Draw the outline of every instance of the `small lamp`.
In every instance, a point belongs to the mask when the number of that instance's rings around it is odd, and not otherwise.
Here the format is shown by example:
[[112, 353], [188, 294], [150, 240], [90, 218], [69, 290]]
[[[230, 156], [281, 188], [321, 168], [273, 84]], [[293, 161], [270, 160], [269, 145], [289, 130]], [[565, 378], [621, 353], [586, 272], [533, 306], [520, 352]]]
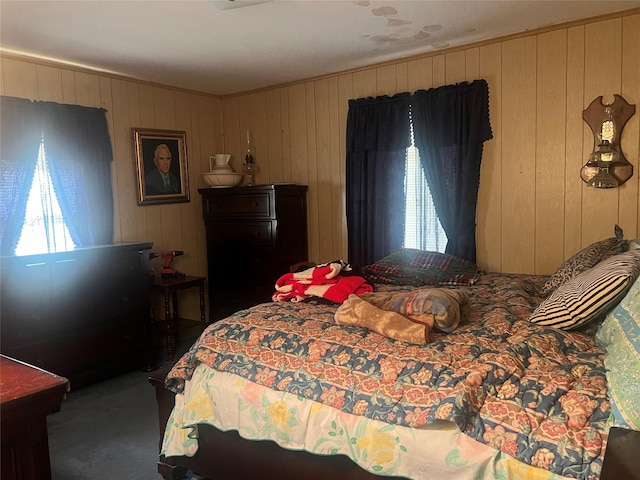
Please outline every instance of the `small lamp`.
[[250, 131], [247, 131], [247, 141], [245, 151], [243, 167], [243, 171], [248, 177], [248, 185], [253, 185], [258, 168], [255, 162], [254, 152], [254, 148], [252, 140]]

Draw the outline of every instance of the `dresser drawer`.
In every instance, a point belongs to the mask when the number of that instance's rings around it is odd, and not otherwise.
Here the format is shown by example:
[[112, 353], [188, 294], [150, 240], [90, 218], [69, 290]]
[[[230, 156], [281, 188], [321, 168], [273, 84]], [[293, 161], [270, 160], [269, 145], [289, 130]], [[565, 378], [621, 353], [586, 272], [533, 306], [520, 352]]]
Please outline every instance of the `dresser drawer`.
[[213, 217], [230, 216], [248, 218], [271, 218], [273, 214], [271, 196], [269, 192], [261, 193], [256, 193], [237, 195], [232, 196], [216, 195], [211, 196], [204, 199], [206, 216]]
[[272, 244], [273, 222], [269, 221], [228, 222], [223, 221], [216, 221], [212, 224], [207, 226], [208, 235], [212, 242], [214, 247], [228, 248], [232, 245], [260, 245], [269, 246]]

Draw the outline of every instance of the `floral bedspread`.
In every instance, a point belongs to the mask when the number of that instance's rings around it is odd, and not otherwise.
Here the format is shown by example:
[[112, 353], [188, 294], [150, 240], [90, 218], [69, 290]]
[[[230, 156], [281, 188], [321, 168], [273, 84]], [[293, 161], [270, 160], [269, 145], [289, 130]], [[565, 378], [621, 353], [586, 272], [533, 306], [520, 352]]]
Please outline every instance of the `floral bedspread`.
[[391, 424], [418, 428], [443, 420], [451, 421], [467, 436], [495, 448], [525, 463], [573, 478], [599, 478], [608, 430], [607, 422], [610, 412], [602, 351], [593, 337], [582, 333], [561, 331], [528, 323], [527, 317], [540, 301], [537, 292], [547, 277], [525, 275], [485, 274], [476, 285], [466, 288], [469, 300], [458, 329], [452, 334], [434, 334], [432, 343], [417, 345], [396, 341], [360, 327], [339, 326], [334, 323], [335, 305], [308, 303], [268, 303], [242, 311], [209, 327], [174, 367], [167, 378], [168, 387], [179, 393], [200, 362], [218, 370], [235, 374], [261, 385], [329, 405], [344, 412]]

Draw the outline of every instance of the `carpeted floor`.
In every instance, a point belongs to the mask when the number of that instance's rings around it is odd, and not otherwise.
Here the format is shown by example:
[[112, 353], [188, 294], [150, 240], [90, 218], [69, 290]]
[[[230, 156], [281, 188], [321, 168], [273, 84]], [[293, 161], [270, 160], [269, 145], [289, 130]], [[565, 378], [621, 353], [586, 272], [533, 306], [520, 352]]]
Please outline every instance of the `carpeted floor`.
[[[49, 441], [52, 472], [52, 480], [162, 480], [157, 470], [159, 432], [154, 388], [148, 381], [149, 373], [137, 370], [69, 393], [62, 404], [61, 411], [48, 416]], [[178, 346], [178, 356], [188, 348], [194, 339], [187, 339]], [[171, 364], [161, 361], [161, 368]]]

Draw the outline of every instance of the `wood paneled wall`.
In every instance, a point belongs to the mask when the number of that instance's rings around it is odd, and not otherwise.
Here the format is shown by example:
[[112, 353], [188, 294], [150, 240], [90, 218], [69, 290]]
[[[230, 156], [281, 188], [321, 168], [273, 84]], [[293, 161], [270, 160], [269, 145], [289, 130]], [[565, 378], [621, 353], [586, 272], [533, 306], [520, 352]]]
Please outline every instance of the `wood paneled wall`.
[[[565, 259], [588, 244], [613, 235], [614, 223], [619, 223], [628, 238], [640, 237], [639, 165], [640, 119], [640, 15], [637, 9], [615, 17], [505, 38], [466, 48], [379, 65], [266, 90], [222, 98], [225, 149], [232, 154], [238, 167], [247, 130], [251, 130], [256, 142], [256, 159], [261, 169], [257, 176], [257, 182], [293, 182], [309, 184], [310, 258], [316, 262], [347, 257], [344, 205], [345, 122], [349, 99], [423, 89], [481, 78], [488, 80], [490, 93], [490, 115], [494, 138], [485, 144], [481, 176], [477, 222], [478, 262], [484, 269], [503, 272], [550, 273]], [[580, 171], [593, 147], [593, 136], [581, 113], [598, 95], [611, 102], [616, 92], [638, 109], [623, 131], [622, 146], [627, 159], [634, 164], [635, 174], [622, 188], [607, 190], [587, 188], [580, 178]]]
[[[200, 173], [208, 170], [208, 157], [215, 153], [232, 153], [231, 165], [239, 172], [248, 129], [254, 137], [258, 167], [257, 183], [292, 182], [309, 185], [309, 259], [318, 262], [348, 257], [344, 200], [345, 127], [349, 99], [423, 89], [481, 78], [488, 80], [490, 93], [490, 115], [494, 138], [485, 144], [481, 176], [477, 221], [478, 263], [485, 269], [504, 272], [549, 273], [580, 248], [611, 235], [616, 222], [630, 239], [640, 237], [640, 13], [638, 9], [605, 19], [567, 25], [470, 46], [252, 92], [222, 98], [21, 58], [1, 56], [0, 94], [107, 108], [114, 150], [115, 241], [154, 241], [154, 250], [182, 249], [186, 255], [175, 260], [177, 269], [193, 274], [206, 275], [206, 254], [199, 188], [204, 185]], [[137, 207], [131, 127], [186, 130], [191, 201], [187, 203]], [[593, 137], [581, 113], [597, 95], [610, 99], [617, 92], [638, 109], [623, 131], [622, 147], [626, 157], [634, 166], [634, 175], [622, 188], [606, 190], [587, 188], [578, 175], [593, 146]], [[195, 291], [187, 305], [192, 318], [198, 318]]]

